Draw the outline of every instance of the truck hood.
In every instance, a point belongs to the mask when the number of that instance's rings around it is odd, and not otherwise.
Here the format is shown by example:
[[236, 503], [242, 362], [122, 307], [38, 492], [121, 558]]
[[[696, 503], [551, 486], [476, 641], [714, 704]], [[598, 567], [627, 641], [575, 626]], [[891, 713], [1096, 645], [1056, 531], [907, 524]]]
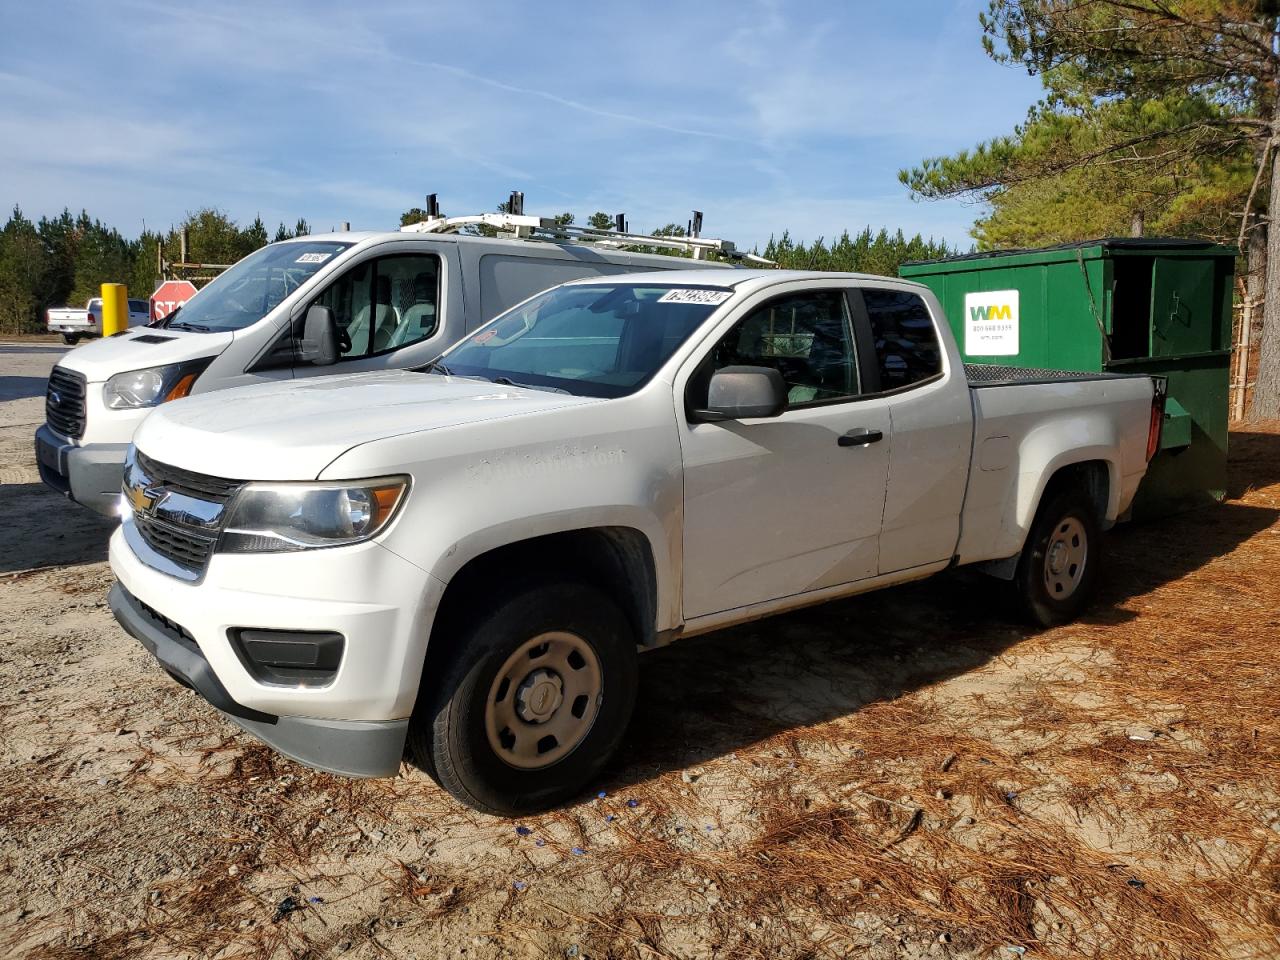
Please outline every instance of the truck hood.
[[68, 352], [59, 362], [59, 366], [83, 374], [88, 382], [101, 382], [118, 373], [145, 368], [165, 365], [220, 354], [232, 341], [233, 333], [229, 331], [204, 333], [188, 331], [135, 327], [123, 334], [94, 341]]
[[501, 386], [485, 381], [403, 371], [391, 371], [253, 385], [199, 395], [163, 405], [147, 417], [134, 437], [137, 447], [153, 459], [180, 468], [219, 477], [254, 480], [303, 480], [316, 478], [329, 463], [348, 450], [363, 443], [397, 436], [593, 403], [600, 400], [518, 387]]

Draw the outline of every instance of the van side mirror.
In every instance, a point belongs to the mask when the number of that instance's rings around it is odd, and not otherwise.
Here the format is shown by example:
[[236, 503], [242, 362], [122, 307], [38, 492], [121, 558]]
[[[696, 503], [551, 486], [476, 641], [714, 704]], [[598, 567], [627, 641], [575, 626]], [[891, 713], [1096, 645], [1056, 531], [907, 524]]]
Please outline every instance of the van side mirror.
[[336, 321], [331, 308], [321, 305], [314, 305], [309, 308], [305, 317], [303, 333], [298, 345], [297, 355], [300, 362], [309, 362], [315, 365], [331, 365], [337, 362], [338, 354], [338, 334]]
[[707, 408], [692, 411], [695, 421], [704, 422], [774, 417], [781, 414], [787, 406], [787, 389], [780, 372], [776, 368], [759, 366], [728, 366], [715, 371], [709, 382]]

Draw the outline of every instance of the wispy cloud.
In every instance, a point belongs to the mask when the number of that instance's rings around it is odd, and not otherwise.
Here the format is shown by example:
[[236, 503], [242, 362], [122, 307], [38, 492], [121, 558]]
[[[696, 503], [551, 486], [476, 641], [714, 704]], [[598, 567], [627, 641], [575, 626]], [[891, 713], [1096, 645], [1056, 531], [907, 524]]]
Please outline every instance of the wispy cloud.
[[108, 8], [83, 0], [68, 7], [20, 6], [7, 9], [0, 52], [0, 204], [20, 203], [36, 215], [82, 205], [111, 222], [164, 224], [207, 202], [238, 216], [389, 227], [426, 192], [439, 192], [450, 211], [490, 209], [509, 189], [525, 189], [531, 205], [541, 209], [626, 211], [637, 227], [684, 220], [692, 206], [706, 211], [709, 227], [748, 244], [785, 227], [807, 238], [883, 222], [961, 240], [974, 211], [954, 205], [914, 205], [896, 183], [896, 169], [1009, 128], [1035, 96], [1034, 83], [985, 60], [978, 41], [976, 0], [937, 0], [897, 7], [774, 1], [692, 4], [661, 0], [640, 7], [533, 5], [507, 0], [484, 4], [392, 2], [353, 5], [336, 0], [259, 4], [236, 0], [197, 7], [138, 0]]

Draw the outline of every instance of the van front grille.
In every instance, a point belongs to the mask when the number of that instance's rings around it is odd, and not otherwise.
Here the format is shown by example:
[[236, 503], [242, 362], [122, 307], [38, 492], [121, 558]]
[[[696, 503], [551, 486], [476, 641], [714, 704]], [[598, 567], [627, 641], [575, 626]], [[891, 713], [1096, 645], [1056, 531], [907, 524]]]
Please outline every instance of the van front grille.
[[49, 376], [46, 398], [46, 418], [49, 425], [56, 432], [70, 439], [78, 439], [84, 434], [86, 403], [86, 381], [83, 375], [55, 365]]

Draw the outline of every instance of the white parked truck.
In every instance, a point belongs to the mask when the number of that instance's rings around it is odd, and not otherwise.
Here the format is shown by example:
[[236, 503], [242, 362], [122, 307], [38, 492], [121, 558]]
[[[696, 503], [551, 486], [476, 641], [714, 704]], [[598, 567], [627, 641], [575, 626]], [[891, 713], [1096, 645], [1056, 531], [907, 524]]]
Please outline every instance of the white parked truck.
[[[1163, 393], [1150, 377], [965, 367], [933, 293], [916, 283], [860, 275], [749, 270], [643, 274], [571, 282], [534, 297], [471, 334], [433, 363], [411, 370], [234, 389], [161, 406], [139, 428], [123, 481], [128, 509], [110, 544], [114, 616], [177, 678], [279, 751], [316, 768], [357, 776], [395, 775], [405, 749], [453, 795], [478, 810], [510, 814], [547, 807], [583, 789], [618, 745], [636, 698], [637, 651], [759, 617], [924, 577], [956, 565], [977, 564], [1011, 581], [1029, 615], [1044, 625], [1074, 616], [1098, 579], [1102, 533], [1126, 512], [1158, 439]], [[322, 342], [326, 306], [307, 317]]]
[[[102, 298], [91, 298], [85, 308], [54, 307], [46, 311], [47, 330], [51, 333], [59, 333], [66, 344], [73, 345], [83, 338], [101, 336], [102, 326]], [[128, 299], [128, 323], [130, 327], [146, 324], [149, 318], [149, 305], [147, 300]]]
[[[45, 423], [35, 433], [35, 450], [42, 480], [53, 489], [103, 514], [115, 517], [126, 450], [141, 420], [158, 405], [178, 398], [254, 383], [284, 382], [326, 374], [393, 369], [423, 364], [491, 318], [537, 292], [571, 279], [642, 271], [690, 268], [688, 258], [629, 252], [632, 245], [743, 257], [728, 240], [652, 237], [566, 226], [536, 216], [488, 214], [465, 217], [440, 217], [393, 232], [341, 233], [300, 237], [262, 247], [213, 280], [160, 325], [99, 341], [69, 354], [55, 366], [49, 378]], [[302, 348], [302, 324], [309, 307], [327, 305], [333, 322], [336, 350], [321, 356]], [[499, 233], [497, 238], [460, 233], [472, 227]]]

